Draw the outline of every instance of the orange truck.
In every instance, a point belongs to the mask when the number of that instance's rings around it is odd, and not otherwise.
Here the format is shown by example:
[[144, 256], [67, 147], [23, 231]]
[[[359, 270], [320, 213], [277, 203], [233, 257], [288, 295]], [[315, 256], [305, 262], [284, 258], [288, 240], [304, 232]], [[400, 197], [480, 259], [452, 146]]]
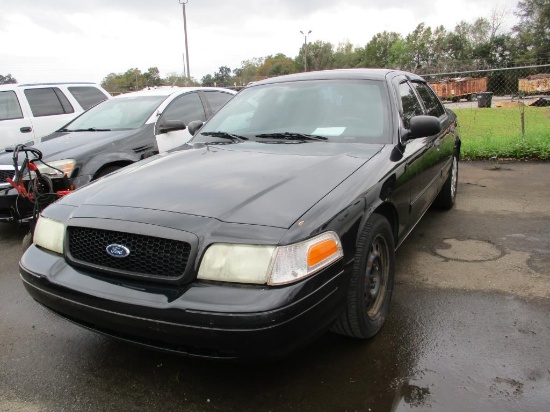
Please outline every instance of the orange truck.
[[487, 77], [480, 78], [463, 77], [457, 78], [445, 79], [436, 83], [430, 83], [430, 85], [439, 97], [444, 100], [457, 101], [464, 99], [471, 101], [476, 97], [477, 93], [486, 92], [487, 90]]
[[545, 73], [543, 74], [538, 74], [529, 76], [526, 78], [518, 80], [518, 88], [519, 92], [522, 92], [527, 95], [534, 94], [546, 94], [550, 92], [550, 73]]

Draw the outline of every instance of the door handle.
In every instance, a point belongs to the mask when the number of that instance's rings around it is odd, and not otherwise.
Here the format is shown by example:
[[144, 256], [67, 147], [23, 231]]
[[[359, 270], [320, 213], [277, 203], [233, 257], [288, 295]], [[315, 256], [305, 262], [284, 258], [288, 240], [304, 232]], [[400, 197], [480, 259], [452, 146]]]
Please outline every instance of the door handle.
[[32, 128], [30, 127], [21, 127], [20, 130], [20, 132], [24, 133], [28, 133], [32, 132]]

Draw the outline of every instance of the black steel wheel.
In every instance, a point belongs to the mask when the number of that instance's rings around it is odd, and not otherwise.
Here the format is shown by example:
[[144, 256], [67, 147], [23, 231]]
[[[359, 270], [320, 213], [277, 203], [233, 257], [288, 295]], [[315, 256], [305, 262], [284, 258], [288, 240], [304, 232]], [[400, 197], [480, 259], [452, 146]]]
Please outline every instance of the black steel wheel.
[[394, 241], [390, 224], [383, 216], [374, 213], [368, 220], [358, 240], [352, 276], [348, 293], [346, 308], [340, 317], [332, 326], [331, 330], [340, 334], [352, 337], [365, 339], [374, 336], [382, 327], [389, 311], [394, 281], [395, 260]]

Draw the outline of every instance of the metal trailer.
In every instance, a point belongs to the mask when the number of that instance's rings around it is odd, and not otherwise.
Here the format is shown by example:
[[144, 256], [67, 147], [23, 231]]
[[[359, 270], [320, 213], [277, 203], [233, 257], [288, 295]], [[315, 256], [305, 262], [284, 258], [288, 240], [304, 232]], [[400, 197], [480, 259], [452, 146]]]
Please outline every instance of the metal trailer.
[[445, 79], [436, 83], [430, 83], [430, 85], [439, 97], [444, 100], [457, 101], [464, 99], [470, 101], [474, 99], [478, 93], [487, 92], [487, 77], [479, 78], [463, 77], [459, 78]]
[[550, 93], [550, 73], [545, 73], [543, 74], [537, 74], [529, 76], [526, 78], [518, 80], [518, 91], [526, 95], [539, 94], [546, 94]]

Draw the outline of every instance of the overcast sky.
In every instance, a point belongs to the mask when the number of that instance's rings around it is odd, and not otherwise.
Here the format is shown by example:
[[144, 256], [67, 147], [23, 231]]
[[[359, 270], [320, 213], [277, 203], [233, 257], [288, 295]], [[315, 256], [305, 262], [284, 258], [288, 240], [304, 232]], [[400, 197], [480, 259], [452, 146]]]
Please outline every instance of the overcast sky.
[[[131, 68], [137, 68], [144, 71], [153, 66], [159, 67], [162, 78], [171, 72], [183, 73], [184, 33], [181, 0], [3, 0], [0, 9], [0, 75], [11, 74], [19, 83], [63, 81], [89, 81], [100, 82], [110, 73], [121, 73]], [[365, 46], [375, 33], [386, 30], [408, 35], [421, 21], [432, 27], [443, 25], [451, 31], [460, 20], [472, 22], [478, 17], [490, 17], [492, 11], [506, 9], [508, 13], [507, 30], [515, 23], [516, 0], [344, 0], [187, 0], [186, 11], [191, 76], [199, 80], [206, 74], [213, 74], [221, 66], [240, 67], [242, 61], [272, 54], [283, 53], [292, 58], [296, 57], [304, 41], [301, 31], [312, 31], [308, 38], [308, 43], [319, 40], [337, 45], [348, 40], [355, 46]]]

